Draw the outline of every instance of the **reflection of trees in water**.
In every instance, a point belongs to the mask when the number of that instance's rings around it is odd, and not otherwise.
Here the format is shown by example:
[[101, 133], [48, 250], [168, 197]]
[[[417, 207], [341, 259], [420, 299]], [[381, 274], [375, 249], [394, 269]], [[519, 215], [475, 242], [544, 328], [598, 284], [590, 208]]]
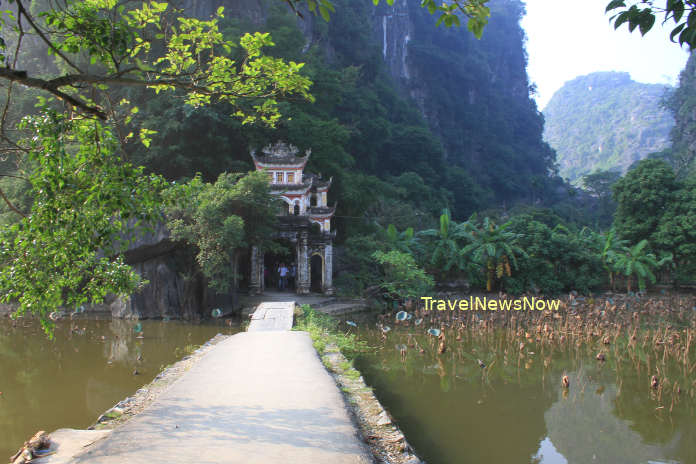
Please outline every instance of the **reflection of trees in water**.
[[[0, 456], [10, 456], [30, 436], [39, 429], [50, 430], [66, 427], [83, 428], [93, 423], [101, 413], [151, 380], [163, 366], [176, 361], [176, 348], [205, 342], [219, 331], [231, 331], [217, 327], [143, 321], [144, 340], [138, 340], [133, 330], [134, 321], [63, 320], [58, 322], [55, 333], [55, 340], [48, 340], [36, 321], [20, 320], [14, 329], [10, 320], [3, 317], [0, 321], [0, 389], [3, 393], [0, 399]], [[132, 375], [136, 364], [141, 375]], [[143, 361], [136, 360], [142, 349]]]
[[649, 379], [644, 369], [639, 376], [636, 371], [629, 372], [622, 377], [624, 387], [628, 386], [629, 394], [624, 393], [617, 396], [613, 403], [613, 413], [630, 424], [630, 428], [639, 435], [645, 443], [658, 444], [662, 447], [663, 453], [665, 458], [677, 460], [684, 463], [696, 463], [696, 404], [684, 393], [678, 396], [679, 400], [670, 412], [671, 403], [666, 400], [663, 408], [655, 409], [659, 407], [649, 386]]
[[[416, 450], [427, 462], [438, 463], [473, 462], [497, 462], [528, 463], [537, 450], [539, 442], [546, 436], [546, 426], [542, 412], [553, 403], [553, 397], [539, 390], [538, 383], [496, 382], [492, 387], [482, 376], [482, 370], [476, 362], [469, 359], [462, 361], [457, 345], [449, 343], [450, 349], [441, 359], [431, 353], [430, 340], [418, 338], [417, 342], [427, 350], [422, 356], [417, 349], [412, 348], [402, 363], [400, 351], [394, 345], [409, 342], [390, 337], [389, 343], [372, 358], [364, 358], [357, 362], [369, 385], [375, 387], [375, 393], [395, 418]], [[378, 345], [376, 336], [370, 345]], [[509, 371], [506, 376], [514, 377]]]
[[559, 390], [556, 395], [556, 402], [544, 413], [549, 438], [558, 451], [567, 459], [569, 464], [583, 464], [593, 462], [622, 464], [645, 462], [649, 459], [658, 459], [664, 456], [663, 447], [645, 443], [640, 435], [632, 430], [631, 423], [615, 416], [613, 412], [613, 404], [617, 394], [617, 387], [612, 383], [604, 385], [604, 390], [599, 389], [601, 384], [588, 379], [581, 370], [570, 374], [572, 388], [577, 389], [584, 384], [584, 393], [571, 390], [567, 398], [563, 398]]
[[[601, 363], [594, 359], [598, 349], [593, 346], [529, 344], [520, 352], [519, 340], [509, 341], [490, 332], [476, 333], [464, 332], [460, 341], [453, 340], [458, 333], [448, 329], [448, 351], [441, 357], [436, 356], [436, 338], [395, 329], [384, 340], [380, 330], [362, 335], [376, 350], [356, 362], [377, 395], [396, 418], [415, 448], [429, 462], [536, 462], [541, 459], [540, 444], [546, 437], [571, 464], [581, 464], [593, 462], [626, 463], [645, 462], [649, 459], [696, 464], [696, 436], [695, 401], [684, 391], [670, 415], [671, 393], [662, 395], [662, 403], [653, 398], [645, 362], [635, 366], [627, 356], [617, 365], [616, 352], [608, 349], [607, 362]], [[659, 366], [662, 378], [685, 385], [680, 366], [669, 361]], [[561, 393], [560, 378], [567, 373], [570, 377], [571, 385], [566, 397]], [[401, 355], [402, 346], [410, 344], [404, 360]], [[481, 369], [477, 359], [483, 360], [488, 369]], [[550, 451], [545, 462], [555, 462]]]

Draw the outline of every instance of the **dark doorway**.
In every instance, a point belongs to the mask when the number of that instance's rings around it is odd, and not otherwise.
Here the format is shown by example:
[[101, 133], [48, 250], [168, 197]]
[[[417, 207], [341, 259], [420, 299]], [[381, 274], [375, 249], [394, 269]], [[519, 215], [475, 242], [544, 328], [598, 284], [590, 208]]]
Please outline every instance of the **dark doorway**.
[[245, 249], [237, 250], [237, 287], [239, 290], [248, 291], [251, 271], [251, 256], [250, 249]]
[[322, 288], [323, 280], [322, 278], [323, 274], [323, 262], [322, 258], [318, 255], [314, 254], [311, 258], [311, 281], [310, 290], [313, 292], [320, 293], [324, 290]]
[[291, 275], [293, 266], [295, 263], [295, 246], [289, 241], [283, 240], [277, 242], [283, 246], [279, 251], [274, 253], [266, 252], [264, 255], [264, 275], [265, 289], [271, 291], [291, 291], [294, 287], [293, 279]]
[[296, 216], [300, 214], [300, 208], [299, 203], [295, 203], [294, 208], [294, 215]]

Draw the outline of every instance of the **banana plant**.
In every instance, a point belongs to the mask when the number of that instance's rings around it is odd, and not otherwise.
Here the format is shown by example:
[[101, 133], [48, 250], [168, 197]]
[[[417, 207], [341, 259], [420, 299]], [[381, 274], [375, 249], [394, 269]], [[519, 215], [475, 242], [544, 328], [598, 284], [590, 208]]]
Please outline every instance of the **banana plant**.
[[389, 250], [394, 250], [411, 254], [413, 250], [412, 249], [415, 242], [415, 235], [413, 227], [409, 227], [403, 231], [399, 232], [393, 224], [389, 224], [387, 228], [383, 228], [378, 225], [379, 230], [379, 234]]
[[644, 239], [632, 247], [623, 247], [623, 250], [615, 255], [613, 262], [614, 271], [624, 274], [627, 278], [627, 292], [631, 291], [633, 278], [636, 277], [640, 291], [645, 291], [646, 287], [646, 279], [654, 284], [657, 280], [653, 271], [667, 263], [672, 261], [672, 254], [658, 260], [654, 254], [647, 252], [648, 240]]
[[614, 264], [618, 257], [626, 248], [628, 241], [619, 239], [616, 234], [616, 230], [612, 227], [607, 234], [602, 248], [600, 252], [600, 256], [604, 269], [607, 271], [611, 288], [613, 291], [615, 286], [614, 277], [614, 273], [615, 271]]
[[451, 215], [449, 209], [444, 209], [440, 217], [440, 225], [439, 229], [431, 229], [420, 231], [416, 234], [419, 239], [430, 239], [434, 240], [430, 257], [430, 264], [435, 267], [444, 272], [448, 272], [454, 268], [460, 270], [464, 268], [464, 262], [463, 257], [460, 252], [460, 247], [459, 242], [466, 237], [467, 223], [458, 224], [451, 219]]
[[511, 222], [498, 226], [486, 216], [483, 221], [482, 226], [466, 232], [469, 244], [460, 250], [461, 260], [469, 257], [481, 267], [486, 276], [486, 291], [491, 291], [495, 282], [501, 279], [504, 275], [511, 276], [511, 267], [517, 268], [517, 256], [527, 256], [526, 252], [516, 244], [521, 235], [506, 230]]

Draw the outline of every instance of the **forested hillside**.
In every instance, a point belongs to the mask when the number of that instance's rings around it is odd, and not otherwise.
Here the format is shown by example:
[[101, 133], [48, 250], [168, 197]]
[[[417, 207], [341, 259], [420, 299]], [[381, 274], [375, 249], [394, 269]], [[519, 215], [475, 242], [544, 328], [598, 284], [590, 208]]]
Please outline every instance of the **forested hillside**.
[[645, 84], [632, 81], [628, 73], [610, 72], [599, 72], [576, 78], [568, 82], [556, 92], [544, 110], [545, 123], [544, 138], [557, 152], [560, 175], [574, 183], [584, 175], [597, 170], [615, 170], [624, 173], [635, 162], [646, 157], [651, 153], [665, 149], [669, 143], [669, 133], [675, 121], [662, 103], [668, 87], [657, 84]]
[[[555, 171], [555, 152], [542, 140], [543, 118], [530, 96], [519, 0], [492, 0], [490, 21], [481, 41], [463, 28], [438, 28], [418, 0], [400, 0], [393, 7], [368, 1], [334, 0], [336, 10], [329, 22], [308, 12], [299, 19], [283, 0], [246, 0], [221, 2], [182, 1], [189, 18], [161, 3], [115, 12], [103, 11], [109, 4], [71, 3], [66, 11], [49, 9], [43, 33], [53, 34], [67, 55], [47, 53], [54, 43], [19, 46], [14, 68], [4, 74], [32, 89], [13, 87], [5, 120], [13, 135], [5, 141], [13, 151], [16, 138], [22, 149], [6, 162], [1, 192], [8, 192], [4, 211], [6, 255], [16, 267], [5, 266], [6, 301], [17, 297], [25, 309], [40, 303], [42, 311], [68, 304], [97, 301], [108, 293], [131, 294], [143, 283], [124, 259], [122, 233], [132, 231], [131, 221], [156, 222], [164, 215], [174, 240], [189, 247], [171, 268], [184, 279], [205, 274], [199, 285], [235, 282], [238, 258], [252, 245], [272, 250], [273, 203], [266, 178], [255, 173], [249, 151], [281, 140], [312, 152], [306, 170], [333, 179], [327, 203], [338, 205], [331, 229], [336, 232], [336, 287], [347, 294], [360, 294], [394, 270], [407, 273], [384, 281], [401, 283], [407, 293], [439, 281], [468, 279], [477, 287], [556, 292], [574, 287], [584, 289], [600, 285], [598, 261], [590, 245], [598, 239], [579, 229], [585, 225], [606, 226], [610, 211], [600, 220], [592, 197], [566, 185]], [[124, 37], [103, 37], [109, 47], [80, 48], [104, 32], [102, 21], [124, 29]], [[37, 260], [58, 263], [46, 273], [60, 278], [33, 279]], [[90, 296], [84, 296], [83, 278], [96, 267], [100, 270]], [[72, 20], [85, 11], [97, 18], [85, 38], [83, 25]], [[65, 237], [71, 237], [75, 250], [59, 262], [51, 256], [65, 252]], [[524, 235], [529, 251], [554, 242], [553, 249], [528, 253], [516, 244]], [[107, 261], [101, 251], [114, 245], [115, 262]], [[47, 88], [56, 98], [34, 105]], [[69, 28], [67, 43], [52, 28]], [[18, 43], [20, 36], [6, 35], [10, 47]], [[81, 72], [64, 76], [64, 64]], [[31, 7], [38, 11], [47, 4], [37, 1]], [[171, 28], [170, 14], [181, 27]], [[154, 28], [167, 33], [144, 34]]]
[[671, 95], [668, 101], [668, 106], [675, 119], [675, 125], [670, 134], [672, 144], [662, 155], [669, 160], [679, 176], [684, 177], [695, 171], [696, 165], [696, 57], [692, 54], [687, 62], [685, 69], [681, 71], [679, 85]]
[[[529, 96], [522, 31], [518, 23], [524, 9], [518, 0], [499, 0], [492, 3], [493, 13], [487, 34], [479, 41], [462, 28], [434, 28], [433, 19], [417, 0], [399, 1], [392, 7], [365, 2], [342, 0], [334, 2], [337, 12], [328, 23], [309, 14], [298, 20], [281, 1], [245, 0], [243, 9], [235, 2], [221, 2], [226, 9], [225, 28], [230, 36], [253, 30], [269, 31], [277, 46], [268, 53], [306, 63], [305, 71], [313, 81], [314, 103], [296, 101], [282, 104], [282, 112], [289, 117], [273, 129], [244, 126], [227, 117], [230, 110], [222, 105], [193, 110], [175, 99], [149, 101], [144, 126], [158, 128], [150, 148], [139, 147], [135, 159], [172, 180], [202, 171], [206, 179], [214, 179], [221, 171], [251, 168], [247, 148], [282, 139], [313, 152], [308, 169], [335, 178], [331, 201], [340, 200], [340, 216], [376, 218], [384, 224], [423, 226], [448, 205], [456, 217], [464, 217], [479, 209], [543, 199], [552, 200], [561, 186], [558, 179], [551, 177], [555, 153], [542, 141], [542, 118]], [[210, 15], [213, 7], [205, 2], [188, 1], [187, 8], [198, 16]], [[339, 232], [358, 226], [362, 221], [345, 219], [351, 223], [339, 223]]]

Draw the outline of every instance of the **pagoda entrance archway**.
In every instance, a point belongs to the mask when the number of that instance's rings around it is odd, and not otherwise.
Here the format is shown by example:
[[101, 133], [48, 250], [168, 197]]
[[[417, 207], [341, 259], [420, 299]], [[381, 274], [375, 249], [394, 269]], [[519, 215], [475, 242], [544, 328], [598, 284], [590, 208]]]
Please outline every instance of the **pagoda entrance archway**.
[[324, 284], [323, 278], [324, 272], [324, 266], [323, 259], [321, 255], [317, 253], [311, 255], [310, 266], [311, 273], [310, 290], [313, 292], [319, 293], [323, 292]]
[[[276, 291], [294, 291], [295, 287], [295, 280], [291, 274], [293, 266], [295, 267], [295, 276], [297, 267], [296, 262], [296, 245], [288, 240], [281, 239], [276, 241], [281, 247], [277, 252], [266, 252], [263, 257], [264, 287], [269, 290]], [[281, 268], [285, 266], [285, 278], [281, 280]]]

